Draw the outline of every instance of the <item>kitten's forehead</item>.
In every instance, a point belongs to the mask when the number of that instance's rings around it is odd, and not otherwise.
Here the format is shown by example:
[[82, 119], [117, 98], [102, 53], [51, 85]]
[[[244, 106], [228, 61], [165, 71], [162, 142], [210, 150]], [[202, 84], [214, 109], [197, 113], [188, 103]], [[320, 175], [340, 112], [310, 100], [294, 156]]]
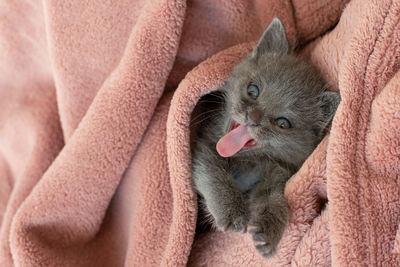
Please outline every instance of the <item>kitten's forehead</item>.
[[308, 98], [319, 94], [324, 86], [324, 83], [316, 71], [310, 66], [292, 55], [270, 53], [258, 58], [248, 57], [239, 64], [234, 70], [229, 82], [232, 91], [245, 90], [249, 83], [255, 83], [262, 91], [261, 97], [277, 98], [282, 99], [285, 104], [288, 100], [290, 104], [293, 100], [290, 98], [300, 98], [304, 97]]

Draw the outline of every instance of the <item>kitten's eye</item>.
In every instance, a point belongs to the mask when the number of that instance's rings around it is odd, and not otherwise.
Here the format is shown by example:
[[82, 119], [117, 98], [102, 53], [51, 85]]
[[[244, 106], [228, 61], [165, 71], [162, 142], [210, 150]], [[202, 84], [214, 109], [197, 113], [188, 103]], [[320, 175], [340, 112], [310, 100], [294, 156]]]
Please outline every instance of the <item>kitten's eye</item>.
[[292, 126], [289, 120], [283, 117], [281, 117], [275, 120], [275, 121], [278, 127], [282, 128], [283, 129], [287, 129], [292, 127]]
[[248, 96], [255, 100], [259, 95], [259, 88], [254, 84], [250, 83], [247, 88], [247, 92]]

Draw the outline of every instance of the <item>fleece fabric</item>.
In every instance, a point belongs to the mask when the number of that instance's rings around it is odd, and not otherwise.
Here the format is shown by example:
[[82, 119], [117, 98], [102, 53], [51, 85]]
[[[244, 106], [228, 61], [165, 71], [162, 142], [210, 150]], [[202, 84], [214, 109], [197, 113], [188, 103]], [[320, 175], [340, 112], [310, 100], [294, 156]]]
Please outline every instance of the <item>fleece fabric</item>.
[[[400, 0], [231, 0], [134, 0], [0, 1], [0, 266], [307, 266], [400, 266]], [[255, 250], [250, 235], [211, 231], [195, 235], [197, 204], [190, 177], [190, 142], [192, 113], [201, 97], [223, 85], [235, 64], [252, 48], [275, 15], [283, 21], [290, 43], [298, 48], [300, 55], [318, 68], [332, 90], [340, 91], [342, 100], [328, 135], [295, 175], [288, 182], [285, 192], [292, 214], [276, 256], [268, 260], [261, 258]]]

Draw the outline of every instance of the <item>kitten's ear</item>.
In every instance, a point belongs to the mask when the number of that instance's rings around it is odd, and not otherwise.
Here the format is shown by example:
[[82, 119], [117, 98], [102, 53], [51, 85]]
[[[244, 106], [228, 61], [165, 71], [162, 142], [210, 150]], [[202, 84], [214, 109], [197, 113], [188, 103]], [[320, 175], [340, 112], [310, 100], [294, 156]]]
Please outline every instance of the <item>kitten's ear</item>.
[[341, 100], [340, 94], [335, 92], [329, 91], [324, 91], [319, 98], [319, 100], [323, 115], [323, 129], [329, 124], [334, 116], [338, 106]]
[[284, 27], [282, 23], [279, 18], [275, 17], [270, 24], [266, 30], [263, 34], [258, 44], [253, 51], [253, 56], [257, 57], [265, 53], [271, 52], [284, 53], [289, 53], [289, 46]]

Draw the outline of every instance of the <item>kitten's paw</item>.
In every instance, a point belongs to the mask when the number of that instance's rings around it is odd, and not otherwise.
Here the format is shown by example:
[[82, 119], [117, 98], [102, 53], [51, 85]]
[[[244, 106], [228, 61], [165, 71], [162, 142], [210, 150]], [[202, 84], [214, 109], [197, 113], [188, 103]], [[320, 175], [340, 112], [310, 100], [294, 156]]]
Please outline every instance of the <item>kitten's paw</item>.
[[224, 231], [231, 230], [236, 232], [240, 232], [245, 233], [247, 230], [248, 217], [247, 214], [238, 212], [233, 212], [222, 218], [218, 219], [216, 219], [216, 223], [218, 228]]
[[247, 232], [247, 224], [250, 218], [248, 210], [240, 194], [234, 194], [234, 192], [229, 192], [229, 198], [220, 198], [212, 199], [212, 201], [208, 201], [206, 206], [211, 216], [214, 220], [215, 226], [220, 230], [224, 231], [231, 230], [237, 232]]
[[258, 252], [264, 257], [268, 258], [274, 256], [277, 250], [278, 245], [283, 235], [283, 233], [286, 227], [288, 216], [288, 208], [286, 202], [283, 197], [283, 194], [280, 193], [270, 194], [268, 199], [263, 198], [259, 198], [258, 201], [254, 201], [250, 208], [251, 214], [249, 225], [249, 232], [252, 234], [255, 246]]
[[278, 242], [274, 241], [273, 239], [269, 238], [268, 234], [264, 232], [263, 228], [257, 226], [249, 225], [249, 233], [251, 233], [253, 238], [254, 244], [256, 249], [263, 257], [268, 258], [269, 258], [275, 255]]

